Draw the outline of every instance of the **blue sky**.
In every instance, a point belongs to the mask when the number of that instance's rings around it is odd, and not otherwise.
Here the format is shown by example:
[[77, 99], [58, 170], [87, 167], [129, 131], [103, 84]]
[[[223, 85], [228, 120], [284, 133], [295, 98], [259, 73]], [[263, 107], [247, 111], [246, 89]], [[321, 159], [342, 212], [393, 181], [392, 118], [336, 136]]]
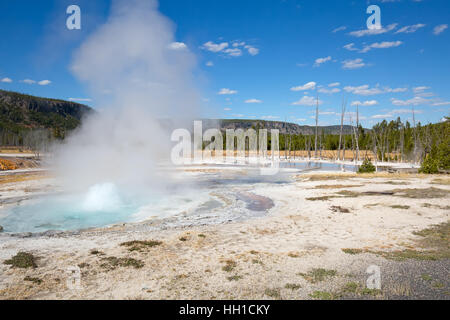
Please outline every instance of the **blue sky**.
[[[316, 94], [320, 101], [320, 125], [338, 124], [342, 98], [349, 100], [347, 110], [354, 111], [358, 103], [363, 126], [371, 126], [382, 119], [411, 118], [411, 106], [417, 111], [417, 119], [424, 123], [437, 122], [450, 111], [450, 28], [450, 0], [352, 0], [321, 1], [303, 0], [160, 0], [160, 11], [177, 25], [176, 39], [196, 55], [195, 81], [202, 98], [204, 117], [283, 120], [303, 124], [313, 124]], [[97, 102], [91, 99], [87, 90], [70, 72], [69, 67], [74, 52], [88, 36], [106, 21], [111, 3], [105, 0], [87, 1], [36, 1], [16, 0], [0, 2], [0, 24], [2, 40], [0, 44], [0, 88], [42, 96], [79, 101], [95, 107]], [[71, 4], [80, 5], [82, 13], [82, 29], [69, 31], [65, 26], [67, 16], [66, 7]], [[365, 22], [369, 16], [365, 11], [370, 4], [377, 4], [381, 9], [382, 31], [369, 32]]]

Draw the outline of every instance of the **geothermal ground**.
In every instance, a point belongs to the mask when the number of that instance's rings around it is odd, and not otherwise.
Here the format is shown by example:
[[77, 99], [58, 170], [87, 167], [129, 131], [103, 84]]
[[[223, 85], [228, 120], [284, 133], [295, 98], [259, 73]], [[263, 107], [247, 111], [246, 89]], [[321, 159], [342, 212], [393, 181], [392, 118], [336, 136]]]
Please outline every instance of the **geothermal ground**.
[[[450, 181], [449, 177], [382, 173], [366, 175], [335, 172], [305, 172], [287, 171], [274, 180], [255, 180], [242, 168], [203, 166], [178, 170], [186, 177], [199, 182], [199, 205], [183, 207], [164, 215], [140, 213], [140, 221], [116, 224], [109, 227], [76, 231], [52, 231], [37, 233], [0, 233], [0, 299], [355, 299], [450, 299], [449, 283], [450, 257], [449, 251]], [[1, 212], [59, 189], [47, 172], [13, 172], [0, 177]], [[379, 266], [381, 273], [381, 290], [366, 288], [366, 281], [370, 275], [365, 272], [370, 265]], [[81, 271], [79, 288], [66, 282], [72, 277], [67, 270], [76, 267]]]

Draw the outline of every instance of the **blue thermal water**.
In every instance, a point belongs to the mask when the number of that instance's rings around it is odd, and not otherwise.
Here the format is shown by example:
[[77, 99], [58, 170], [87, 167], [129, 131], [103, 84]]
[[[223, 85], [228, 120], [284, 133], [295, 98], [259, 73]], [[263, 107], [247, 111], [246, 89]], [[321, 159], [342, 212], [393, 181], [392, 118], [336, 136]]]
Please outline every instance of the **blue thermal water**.
[[0, 223], [4, 228], [6, 232], [41, 232], [51, 230], [75, 230], [108, 225], [125, 221], [129, 221], [129, 217], [138, 210], [140, 203], [134, 199], [123, 196], [113, 184], [107, 183], [96, 185], [90, 188], [85, 194], [75, 195], [56, 195], [45, 197], [35, 200], [10, 208], [6, 213], [6, 217], [0, 219]]

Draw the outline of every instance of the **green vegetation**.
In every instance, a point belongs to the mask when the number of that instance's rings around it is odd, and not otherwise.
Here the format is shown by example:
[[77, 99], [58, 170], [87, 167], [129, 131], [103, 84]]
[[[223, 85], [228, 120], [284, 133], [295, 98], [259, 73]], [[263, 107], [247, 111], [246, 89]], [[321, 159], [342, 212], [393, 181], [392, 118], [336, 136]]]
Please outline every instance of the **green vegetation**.
[[314, 291], [313, 293], [309, 295], [310, 297], [314, 299], [327, 300], [333, 300], [339, 297], [336, 296], [336, 295], [330, 292], [322, 291]]
[[243, 276], [236, 275], [234, 276], [227, 277], [227, 280], [232, 281], [237, 281], [243, 278], [241, 277]]
[[140, 269], [144, 266], [144, 262], [137, 260], [133, 258], [123, 258], [111, 257], [101, 258], [103, 259], [101, 260], [105, 262], [100, 266], [110, 271], [115, 269], [118, 267], [132, 267], [136, 269]]
[[281, 297], [280, 290], [278, 289], [273, 289], [267, 288], [264, 293], [268, 296], [275, 299], [279, 299]]
[[37, 268], [37, 266], [36, 261], [35, 263], [36, 258], [33, 254], [24, 252], [20, 252], [15, 255], [15, 256], [8, 260], [4, 261], [4, 264], [9, 265], [13, 268]]
[[358, 172], [359, 173], [372, 173], [376, 171], [376, 169], [374, 165], [372, 163], [367, 157], [363, 162], [363, 164], [359, 167]]
[[301, 286], [297, 284], [296, 284], [289, 283], [285, 285], [285, 288], [288, 289], [293, 290], [297, 290], [301, 288]]
[[337, 275], [337, 271], [335, 270], [329, 270], [321, 268], [315, 268], [306, 273], [307, 274], [301, 273], [298, 274], [303, 277], [308, 281], [312, 283], [315, 283], [323, 281], [327, 279], [328, 278], [333, 277]]
[[29, 148], [33, 150], [38, 147], [43, 148], [52, 140], [57, 139], [64, 139], [68, 132], [78, 127], [80, 124], [82, 117], [93, 110], [87, 106], [67, 101], [53, 99], [36, 97], [19, 93], [0, 90], [0, 144], [4, 146], [19, 146]]
[[362, 249], [357, 249], [345, 248], [341, 250], [343, 251], [343, 252], [347, 254], [353, 255], [360, 254], [364, 252]]
[[40, 278], [33, 277], [27, 276], [24, 279], [24, 281], [27, 281], [32, 282], [39, 285], [40, 284], [43, 282]]
[[222, 267], [222, 270], [226, 272], [230, 272], [234, 270], [237, 265], [237, 263], [235, 261], [231, 260], [226, 260], [225, 262], [225, 266]]
[[125, 242], [120, 244], [120, 246], [124, 246], [129, 248], [127, 249], [131, 252], [132, 251], [142, 251], [146, 249], [147, 248], [151, 248], [153, 247], [162, 245], [162, 242], [160, 241], [151, 240], [149, 241], [139, 241], [135, 240], [133, 241]]

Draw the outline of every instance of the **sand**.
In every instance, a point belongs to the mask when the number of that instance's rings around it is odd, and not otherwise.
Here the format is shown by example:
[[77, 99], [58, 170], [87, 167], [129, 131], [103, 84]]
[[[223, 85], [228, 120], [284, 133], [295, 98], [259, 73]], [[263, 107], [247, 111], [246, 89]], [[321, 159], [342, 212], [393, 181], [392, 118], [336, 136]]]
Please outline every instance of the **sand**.
[[[352, 248], [374, 251], [415, 249], [418, 236], [412, 233], [449, 220], [449, 183], [436, 185], [434, 176], [380, 174], [365, 177], [353, 174], [331, 175], [327, 173], [301, 174], [290, 184], [255, 184], [251, 191], [255, 195], [272, 199], [274, 207], [263, 214], [240, 221], [218, 221], [205, 225], [192, 223], [182, 227], [158, 221], [118, 225], [113, 227], [80, 232], [32, 236], [27, 235], [15, 236], [0, 233], [0, 262], [10, 258], [20, 251], [30, 252], [37, 257], [37, 269], [17, 269], [0, 263], [0, 299], [312, 299], [315, 291], [338, 293], [351, 281], [365, 285], [367, 266], [378, 265], [387, 280], [398, 271], [399, 265], [371, 253], [353, 255], [344, 253], [341, 249]], [[306, 200], [312, 198], [333, 195], [342, 190], [357, 192], [381, 192], [400, 189], [432, 187], [447, 190], [447, 195], [442, 198], [413, 199], [390, 195], [361, 195], [357, 197], [338, 197], [327, 200]], [[53, 182], [50, 178], [0, 185], [1, 199], [28, 196], [34, 191], [26, 193], [25, 189], [32, 187], [38, 192]], [[382, 285], [385, 291], [383, 298], [394, 295], [418, 297], [411, 289], [413, 285], [397, 280]], [[132, 240], [157, 240], [162, 244], [133, 251], [120, 244]], [[305, 275], [315, 268], [322, 268], [337, 273], [313, 284]], [[69, 277], [67, 269], [79, 265], [81, 272], [81, 287], [77, 289], [65, 283]], [[134, 258], [144, 264], [140, 269], [132, 265], [114, 266], [113, 258]], [[441, 298], [448, 298], [448, 279], [435, 295]], [[445, 260], [437, 277], [448, 272], [449, 262]], [[208, 168], [188, 173], [199, 175], [211, 173]], [[23, 280], [27, 276], [43, 280], [40, 284]], [[411, 270], [433, 268], [427, 265]]]

